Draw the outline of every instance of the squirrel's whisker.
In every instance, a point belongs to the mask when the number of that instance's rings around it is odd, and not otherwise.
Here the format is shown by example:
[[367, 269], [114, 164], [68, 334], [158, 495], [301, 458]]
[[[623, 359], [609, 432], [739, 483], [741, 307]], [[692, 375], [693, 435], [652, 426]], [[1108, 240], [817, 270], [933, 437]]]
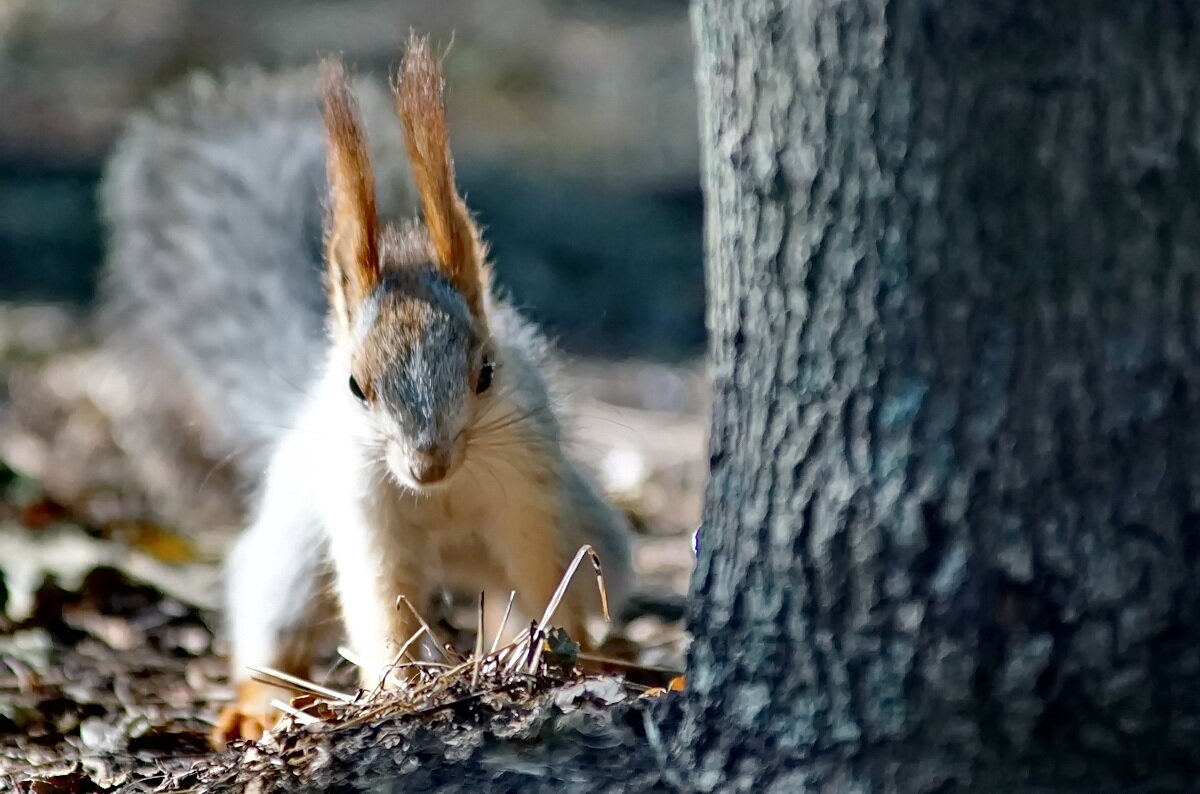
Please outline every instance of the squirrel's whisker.
[[472, 434], [483, 435], [502, 431], [510, 427], [530, 420], [543, 413], [549, 413], [552, 409], [549, 403], [544, 403], [530, 409], [501, 418], [489, 424], [472, 428]]
[[488, 467], [477, 461], [465, 460], [463, 466], [464, 473], [470, 473], [475, 479], [479, 483], [478, 472], [482, 470], [497, 484], [497, 489], [501, 494], [504, 500], [505, 508], [509, 508], [509, 502], [507, 490], [504, 485], [502, 480]]

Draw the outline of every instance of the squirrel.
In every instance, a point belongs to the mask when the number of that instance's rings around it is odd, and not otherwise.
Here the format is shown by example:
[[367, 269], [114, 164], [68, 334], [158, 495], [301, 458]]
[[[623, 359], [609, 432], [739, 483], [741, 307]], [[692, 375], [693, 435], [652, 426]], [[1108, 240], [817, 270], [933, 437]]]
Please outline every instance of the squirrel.
[[[303, 676], [339, 622], [359, 662], [362, 685], [374, 686], [419, 625], [412, 610], [397, 605], [400, 595], [419, 608], [439, 589], [516, 593], [516, 608], [533, 616], [547, 604], [577, 549], [591, 543], [601, 559], [608, 600], [617, 610], [629, 594], [632, 575], [630, 526], [565, 451], [552, 381], [552, 354], [538, 331], [493, 291], [487, 246], [458, 189], [447, 135], [441, 66], [426, 38], [412, 36], [392, 87], [392, 128], [401, 128], [413, 189], [386, 165], [374, 164], [365, 132], [370, 129], [377, 151], [399, 155], [388, 139], [377, 95], [349, 80], [338, 58], [323, 60], [316, 94], [296, 80], [196, 84], [135, 121], [108, 166], [104, 197], [111, 240], [104, 281], [108, 335], [143, 372], [143, 384], [214, 428], [210, 454], [244, 452], [246, 477], [257, 486], [251, 518], [227, 559], [225, 597], [236, 697], [214, 728], [213, 743], [258, 736], [273, 723], [270, 700], [281, 692], [249, 678], [250, 664]], [[596, 586], [580, 577], [569, 589], [555, 620], [587, 647], [587, 619], [600, 611]], [[394, 218], [414, 191], [421, 218]]]

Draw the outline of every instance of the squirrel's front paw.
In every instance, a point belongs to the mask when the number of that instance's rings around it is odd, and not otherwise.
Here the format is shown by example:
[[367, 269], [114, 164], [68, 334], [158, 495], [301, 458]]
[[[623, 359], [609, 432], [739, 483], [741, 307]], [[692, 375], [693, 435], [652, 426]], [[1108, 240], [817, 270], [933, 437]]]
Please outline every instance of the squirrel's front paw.
[[280, 713], [270, 705], [270, 701], [281, 696], [281, 689], [255, 681], [245, 681], [239, 685], [234, 703], [223, 708], [210, 734], [210, 743], [216, 750], [222, 750], [230, 741], [241, 739], [254, 741], [260, 739], [265, 732], [275, 725]]

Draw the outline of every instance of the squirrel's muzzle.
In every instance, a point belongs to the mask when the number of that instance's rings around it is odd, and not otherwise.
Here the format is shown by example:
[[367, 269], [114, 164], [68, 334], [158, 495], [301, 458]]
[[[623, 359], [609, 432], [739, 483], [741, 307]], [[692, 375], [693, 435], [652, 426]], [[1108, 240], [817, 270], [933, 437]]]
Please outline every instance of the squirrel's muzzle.
[[452, 469], [455, 463], [455, 445], [448, 446], [436, 446], [423, 449], [413, 450], [408, 463], [409, 473], [415, 482], [421, 485], [430, 485], [445, 479]]
[[448, 442], [429, 442], [422, 444], [405, 443], [395, 440], [389, 441], [386, 455], [387, 465], [400, 485], [416, 489], [435, 488], [450, 478], [461, 463], [465, 454], [465, 442], [461, 435]]

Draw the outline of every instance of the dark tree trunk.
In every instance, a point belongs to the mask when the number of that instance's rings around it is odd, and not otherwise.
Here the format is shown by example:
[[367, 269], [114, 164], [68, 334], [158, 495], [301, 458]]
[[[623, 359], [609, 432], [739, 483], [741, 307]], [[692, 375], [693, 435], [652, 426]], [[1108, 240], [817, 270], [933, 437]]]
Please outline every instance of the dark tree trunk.
[[704, 789], [859, 790], [911, 792], [1067, 785], [1084, 790], [1125, 790], [1134, 783], [1190, 789], [1200, 772], [1200, 355], [1200, 155], [1200, 53], [1195, 6], [1184, 2], [833, 0], [699, 0], [694, 7], [705, 156], [711, 339], [715, 386], [711, 479], [693, 600], [689, 689], [675, 746], [688, 783]]

